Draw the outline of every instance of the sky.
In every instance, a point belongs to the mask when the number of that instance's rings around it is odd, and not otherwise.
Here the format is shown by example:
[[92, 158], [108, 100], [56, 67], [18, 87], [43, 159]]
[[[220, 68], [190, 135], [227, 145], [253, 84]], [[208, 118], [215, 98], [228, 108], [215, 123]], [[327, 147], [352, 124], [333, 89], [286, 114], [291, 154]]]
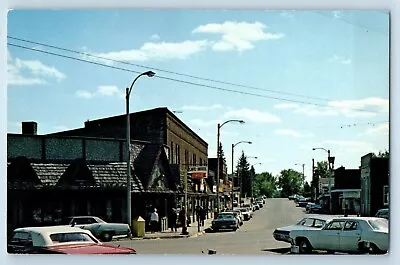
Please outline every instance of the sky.
[[[166, 106], [208, 143], [208, 157], [216, 157], [217, 124], [233, 119], [245, 120], [244, 124], [229, 122], [221, 127], [221, 141], [226, 158], [229, 174], [231, 167], [231, 145], [245, 140], [253, 144], [240, 143], [235, 148], [235, 165], [242, 151], [248, 156], [257, 173], [267, 171], [277, 175], [281, 170], [291, 168], [301, 172], [304, 163], [306, 179], [311, 180], [312, 158], [317, 162], [327, 159], [327, 152], [316, 148], [329, 149], [335, 158], [335, 167], [359, 168], [361, 156], [371, 152], [378, 152], [389, 148], [389, 50], [388, 15], [381, 11], [250, 11], [116, 10], [112, 11], [66, 10], [61, 11], [16, 10], [8, 12], [8, 42], [31, 50], [8, 45], [7, 132], [21, 133], [21, 121], [37, 121], [39, 134], [83, 127], [85, 121], [123, 114], [125, 110], [124, 92], [139, 73], [151, 70], [157, 74], [154, 78], [142, 77], [135, 83], [130, 99], [131, 112]], [[80, 52], [74, 53], [48, 47], [43, 44]], [[55, 54], [72, 57], [78, 60], [57, 56]], [[31, 41], [37, 44], [22, 41], [14, 38]]]

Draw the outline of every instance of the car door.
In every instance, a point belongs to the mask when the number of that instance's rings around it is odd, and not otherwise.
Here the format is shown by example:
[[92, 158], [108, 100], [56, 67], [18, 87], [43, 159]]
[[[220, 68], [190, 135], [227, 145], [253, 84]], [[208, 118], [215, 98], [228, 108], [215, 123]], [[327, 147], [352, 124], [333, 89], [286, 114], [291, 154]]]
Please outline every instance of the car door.
[[319, 249], [325, 250], [338, 251], [340, 248], [340, 233], [343, 227], [344, 227], [345, 221], [332, 221], [328, 224], [320, 231], [319, 236], [317, 242], [319, 246], [314, 246], [314, 248]]
[[360, 241], [361, 237], [361, 230], [360, 226], [357, 221], [347, 221], [344, 226], [343, 230], [341, 231], [340, 232], [340, 250], [344, 252], [356, 252], [358, 249], [358, 242]]

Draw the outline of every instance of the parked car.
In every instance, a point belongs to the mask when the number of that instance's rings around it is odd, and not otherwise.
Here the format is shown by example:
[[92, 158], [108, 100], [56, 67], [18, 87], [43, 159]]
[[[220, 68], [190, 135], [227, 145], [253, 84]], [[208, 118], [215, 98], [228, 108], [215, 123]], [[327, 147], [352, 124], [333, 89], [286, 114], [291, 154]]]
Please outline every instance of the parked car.
[[126, 236], [131, 237], [131, 232], [130, 228], [128, 224], [118, 223], [108, 223], [98, 217], [92, 216], [76, 216], [74, 217], [68, 217], [62, 221], [62, 225], [66, 225], [70, 226], [73, 225], [78, 227], [84, 229], [91, 231], [93, 235], [105, 242], [111, 241], [114, 236]]
[[106, 245], [102, 243], [89, 231], [77, 227], [63, 226], [46, 226], [42, 227], [34, 227], [18, 228], [14, 230], [8, 243], [7, 248], [8, 253], [19, 254], [136, 254], [135, 250], [131, 248], [117, 247], [110, 245]]
[[217, 214], [217, 215], [212, 222], [212, 226], [211, 227], [213, 231], [226, 230], [226, 229], [236, 231], [239, 227], [239, 222], [237, 218], [235, 217], [233, 213], [222, 212], [222, 213]]
[[254, 205], [253, 203], [253, 211], [259, 210], [260, 209], [259, 205], [255, 203]]
[[318, 214], [322, 213], [322, 206], [318, 204], [313, 203], [310, 205], [309, 206], [310, 202], [306, 207], [306, 212], [311, 214], [313, 213]]
[[238, 209], [239, 210], [240, 210], [243, 216], [245, 221], [247, 221], [251, 219], [251, 214], [249, 208], [243, 207]]
[[332, 216], [324, 215], [318, 216], [320, 215], [315, 215], [317, 216], [308, 216], [304, 218], [294, 225], [277, 228], [273, 233], [274, 240], [286, 242], [290, 243], [291, 241], [290, 240], [289, 233], [294, 230], [300, 229], [304, 229], [308, 230], [309, 229], [320, 230], [325, 225], [327, 221], [333, 218]]
[[321, 230], [299, 229], [291, 231], [289, 235], [292, 245], [298, 246], [298, 251], [305, 254], [310, 253], [313, 249], [320, 250], [325, 250], [329, 252], [333, 252], [337, 251], [349, 253], [372, 253], [370, 254], [386, 253], [388, 249], [389, 239], [389, 233], [388, 222], [385, 218], [367, 217], [341, 217], [339, 218], [335, 218], [325, 224], [325, 225]]
[[378, 210], [375, 216], [376, 217], [384, 218], [388, 220], [389, 220], [389, 209], [387, 208], [383, 209]]
[[223, 212], [226, 213], [230, 213], [234, 214], [234, 215], [238, 220], [240, 226], [243, 225], [244, 217], [241, 213], [241, 211], [239, 210], [236, 209], [232, 210], [228, 210]]
[[243, 208], [247, 208], [250, 214], [250, 218], [252, 218], [254, 213], [252, 204], [248, 203], [244, 203], [246, 204], [243, 204]]

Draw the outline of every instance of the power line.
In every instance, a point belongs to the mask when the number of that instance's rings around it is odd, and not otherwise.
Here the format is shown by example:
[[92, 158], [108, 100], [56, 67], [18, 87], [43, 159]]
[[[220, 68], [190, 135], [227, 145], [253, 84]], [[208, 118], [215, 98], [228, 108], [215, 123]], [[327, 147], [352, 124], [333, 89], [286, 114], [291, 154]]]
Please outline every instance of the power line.
[[155, 70], [161, 72], [183, 76], [200, 80], [208, 81], [222, 84], [245, 88], [246, 88], [274, 93], [293, 96], [306, 98], [318, 100], [323, 101], [332, 101], [329, 99], [323, 98], [304, 95], [279, 91], [268, 89], [251, 86], [239, 84], [223, 81], [212, 79], [186, 74], [184, 74], [172, 71], [160, 69], [144, 65], [136, 64], [117, 60], [99, 56], [84, 52], [80, 52], [75, 50], [69, 49], [47, 44], [42, 43], [34, 41], [8, 36], [9, 39], [11, 39], [24, 42], [51, 48], [69, 52], [94, 58], [122, 64], [129, 65], [137, 67], [149, 69], [150, 68]]
[[[334, 108], [338, 108], [335, 106], [327, 105], [310, 102], [289, 99], [269, 96], [247, 92], [230, 89], [209, 85], [192, 82], [163, 76], [157, 75], [154, 77], [161, 79], [187, 84], [195, 86], [204, 87], [218, 90], [228, 92], [258, 97], [272, 99], [289, 102], [316, 106], [323, 107]], [[113, 69], [118, 70], [140, 74], [140, 72], [129, 69], [109, 65], [100, 63], [78, 58], [60, 54], [47, 51], [40, 50], [32, 48], [11, 43], [6, 43], [11, 46], [33, 51], [43, 53], [60, 57], [88, 63]], [[365, 112], [374, 113], [382, 113], [382, 112], [360, 109], [344, 108], [349, 110]]]
[[348, 24], [352, 25], [357, 26], [364, 29], [368, 31], [374, 31], [374, 32], [386, 35], [388, 35], [388, 33], [368, 27], [362, 24], [357, 23], [353, 21], [347, 19], [341, 16], [333, 18], [333, 17], [323, 12], [319, 11], [313, 11], [316, 13], [327, 17], [331, 19], [337, 19], [342, 21]]
[[349, 127], [355, 127], [361, 125], [370, 125], [374, 126], [380, 124], [388, 123], [390, 121], [376, 121], [378, 122], [373, 122], [359, 123], [351, 124], [341, 125], [340, 128]]

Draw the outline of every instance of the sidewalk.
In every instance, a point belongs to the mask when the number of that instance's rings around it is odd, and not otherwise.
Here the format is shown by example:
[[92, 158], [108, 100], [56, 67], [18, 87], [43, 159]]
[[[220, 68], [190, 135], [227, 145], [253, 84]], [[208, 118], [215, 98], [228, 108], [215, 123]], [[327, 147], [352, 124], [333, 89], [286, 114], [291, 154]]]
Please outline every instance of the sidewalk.
[[182, 229], [180, 226], [177, 230], [177, 232], [173, 232], [169, 229], [168, 231], [152, 233], [150, 232], [146, 232], [145, 236], [141, 238], [133, 238], [133, 240], [138, 239], [166, 239], [181, 238], [194, 237], [199, 236], [204, 234], [206, 229], [211, 227], [212, 218], [205, 219], [204, 226], [200, 228], [200, 232], [198, 232], [198, 224], [197, 222], [191, 223], [190, 227], [187, 227], [187, 232], [188, 230], [189, 235], [182, 235], [181, 233]]

